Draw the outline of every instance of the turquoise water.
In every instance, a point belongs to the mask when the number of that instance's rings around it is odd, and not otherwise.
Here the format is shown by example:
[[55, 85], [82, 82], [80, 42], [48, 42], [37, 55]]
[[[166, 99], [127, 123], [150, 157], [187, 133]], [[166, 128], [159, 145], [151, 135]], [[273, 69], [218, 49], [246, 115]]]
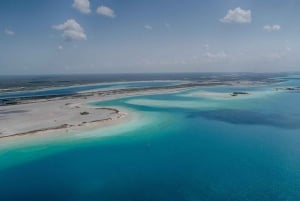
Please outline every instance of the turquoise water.
[[[300, 86], [300, 80], [292, 79], [285, 82], [268, 86], [244, 87], [215, 87], [199, 88], [168, 94], [130, 97], [103, 102], [94, 103], [94, 105], [125, 108], [134, 115], [131, 120], [114, 127], [49, 140], [39, 140], [34, 143], [25, 142], [0, 149], [0, 200], [52, 200], [72, 201], [117, 200], [155, 200], [159, 201], [198, 200], [300, 200], [300, 91], [277, 91], [273, 89], [280, 86]], [[251, 95], [225, 98], [201, 96], [201, 94], [209, 92], [220, 93], [246, 90]]]

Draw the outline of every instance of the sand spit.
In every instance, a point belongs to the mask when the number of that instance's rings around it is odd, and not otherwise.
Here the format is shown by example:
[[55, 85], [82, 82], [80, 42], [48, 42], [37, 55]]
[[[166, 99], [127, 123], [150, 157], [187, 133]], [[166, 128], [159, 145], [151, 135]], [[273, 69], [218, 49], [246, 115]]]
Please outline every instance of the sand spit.
[[197, 96], [209, 98], [218, 98], [225, 99], [232, 98], [240, 96], [246, 96], [251, 94], [247, 92], [234, 92], [230, 93], [220, 92], [197, 92], [199, 93], [194, 93], [189, 95], [196, 96]]
[[[15, 136], [22, 136], [34, 134], [43, 134], [56, 132], [62, 132], [67, 133], [71, 131], [81, 131], [88, 130], [104, 126], [108, 124], [111, 125], [119, 122], [118, 119], [122, 119], [128, 115], [116, 108], [99, 108], [89, 105], [89, 103], [98, 101], [138, 95], [165, 93], [170, 93], [195, 87], [206, 86], [226, 85], [241, 84], [238, 82], [231, 82], [201, 82], [187, 83], [179, 85], [162, 87], [156, 87], [129, 89], [119, 89], [107, 91], [98, 91], [59, 96], [49, 96], [8, 99], [0, 100], [0, 139]], [[252, 82], [254, 83], [246, 83], [250, 85], [258, 83]]]
[[19, 98], [11, 100], [3, 105], [0, 104], [0, 139], [4, 138], [37, 134], [66, 133], [77, 131], [85, 131], [94, 129], [109, 125], [112, 125], [120, 123], [119, 119], [125, 119], [128, 115], [127, 113], [116, 108], [106, 108], [92, 107], [89, 103], [106, 100], [129, 96], [156, 93], [174, 92], [184, 88], [179, 88], [158, 89], [152, 89], [143, 90], [139, 89], [123, 90], [116, 90], [101, 92], [90, 92], [64, 96], [56, 96], [32, 98]]
[[54, 132], [68, 132], [76, 130], [83, 130], [106, 125], [105, 122], [112, 121], [125, 117], [126, 114], [114, 108], [100, 108], [89, 106], [87, 102], [92, 100], [79, 98], [77, 99], [69, 99], [67, 98], [63, 100], [58, 100], [38, 101], [25, 104], [11, 105], [0, 107], [0, 139], [15, 136], [22, 136], [32, 134], [40, 134]]

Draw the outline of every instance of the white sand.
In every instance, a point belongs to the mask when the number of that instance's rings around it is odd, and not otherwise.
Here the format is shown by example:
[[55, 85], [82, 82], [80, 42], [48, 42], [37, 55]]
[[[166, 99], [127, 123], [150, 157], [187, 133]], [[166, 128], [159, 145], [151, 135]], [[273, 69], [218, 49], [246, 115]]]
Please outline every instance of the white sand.
[[[24, 101], [20, 105], [0, 106], [0, 139], [15, 136], [21, 136], [35, 134], [41, 134], [62, 132], [67, 133], [71, 131], [82, 131], [89, 130], [100, 127], [119, 123], [118, 119], [123, 119], [127, 114], [112, 108], [98, 108], [87, 105], [90, 102], [118, 98], [128, 96], [134, 96], [147, 94], [168, 93], [173, 93], [185, 89], [183, 88], [174, 88], [172, 89], [153, 89], [117, 92], [106, 92], [101, 94], [94, 92], [78, 95], [78, 97], [73, 97], [75, 96], [54, 98], [49, 100], [45, 99]], [[190, 94], [186, 95], [222, 98], [232, 98], [231, 94], [220, 93], [202, 92], [198, 94]], [[152, 102], [152, 104], [161, 106], [166, 105], [170, 106], [169, 103], [165, 104], [164, 102]], [[140, 100], [136, 100], [135, 104], [144, 104], [144, 102]], [[175, 102], [175, 106], [179, 106], [183, 103]], [[212, 105], [202, 105], [202, 107], [208, 107]]]
[[196, 91], [198, 92], [193, 92], [186, 94], [180, 96], [193, 97], [201, 97], [206, 98], [223, 99], [233, 99], [239, 97], [248, 97], [252, 95], [253, 94], [238, 94], [234, 96], [233, 97], [233, 93], [219, 92], [200, 91]]
[[98, 99], [95, 97], [91, 97], [86, 99], [82, 97], [78, 98], [70, 98], [62, 99], [37, 101], [32, 103], [22, 104], [18, 105], [4, 106], [0, 106], [0, 138], [11, 136], [32, 134], [39, 133], [45, 133], [51, 131], [60, 131], [67, 132], [78, 129], [82, 130], [91, 128], [98, 126], [105, 125], [107, 121], [113, 121], [126, 116], [126, 114], [111, 108], [98, 108], [90, 106], [86, 103]]
[[233, 98], [232, 94], [231, 93], [217, 92], [200, 92], [196, 93], [190, 94], [192, 96], [197, 96], [211, 98]]
[[119, 108], [99, 108], [90, 106], [89, 103], [94, 102], [124, 97], [141, 95], [146, 94], [169, 93], [173, 93], [184, 89], [161, 89], [157, 90], [153, 90], [135, 91], [119, 93], [113, 93], [109, 92], [105, 94], [99, 94], [96, 92], [87, 94], [89, 95], [79, 94], [77, 98], [73, 96], [65, 97], [61, 97], [49, 99], [29, 100], [23, 100], [21, 104], [17, 105], [0, 106], [0, 140], [9, 137], [20, 136], [52, 134], [53, 135], [59, 133], [71, 133], [74, 131], [86, 131], [95, 129], [110, 125], [119, 124], [122, 119], [127, 119], [128, 115], [123, 108], [121, 112]]
[[135, 105], [144, 106], [150, 106], [162, 108], [171, 108], [169, 107], [178, 108], [213, 108], [217, 107], [217, 105], [216, 103], [208, 102], [190, 101], [179, 101], [181, 100], [176, 101], [172, 100], [171, 102], [166, 100], [151, 100], [140, 98], [142, 99], [136, 99], [128, 100], [127, 103]]

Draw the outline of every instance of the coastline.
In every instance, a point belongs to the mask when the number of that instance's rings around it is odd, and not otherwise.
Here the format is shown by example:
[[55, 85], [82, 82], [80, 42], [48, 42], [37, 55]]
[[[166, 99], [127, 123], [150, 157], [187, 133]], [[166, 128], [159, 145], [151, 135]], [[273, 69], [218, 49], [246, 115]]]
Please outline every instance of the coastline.
[[125, 118], [127, 114], [119, 109], [113, 108], [101, 108], [90, 106], [88, 103], [91, 99], [83, 99], [80, 98], [76, 99], [52, 100], [38, 102], [1, 107], [0, 110], [0, 139], [20, 136], [40, 134], [51, 134], [54, 132], [66, 133], [74, 131], [83, 131], [92, 128], [105, 126], [110, 121], [114, 122], [119, 119]]
[[[217, 82], [186, 83], [179, 85], [159, 87], [155, 87], [128, 89], [119, 89], [104, 91], [95, 91], [82, 93], [78, 93], [70, 95], [54, 96], [49, 96], [34, 98], [18, 98], [11, 100], [5, 101], [0, 104], [0, 139], [32, 135], [46, 135], [56, 133], [68, 133], [82, 131], [87, 131], [111, 125], [119, 124], [122, 119], [127, 119], [128, 115], [129, 114], [118, 108], [95, 107], [90, 104], [94, 102], [103, 101], [132, 96], [147, 95], [165, 93], [175, 93], [179, 91], [204, 86], [234, 85], [242, 83], [228, 82]], [[256, 85], [258, 82], [247, 82], [246, 85]]]
[[123, 108], [100, 107], [92, 106], [91, 103], [138, 95], [160, 93], [175, 92], [179, 90], [161, 90], [148, 90], [144, 91], [136, 90], [126, 91], [123, 93], [111, 93], [95, 92], [81, 93], [74, 95], [64, 96], [51, 98], [31, 99], [20, 99], [16, 104], [0, 106], [0, 140], [9, 139], [19, 137], [49, 135], [53, 135], [58, 133], [63, 134], [78, 132], [90, 131], [108, 126], [114, 126], [128, 120], [129, 116], [128, 112]]

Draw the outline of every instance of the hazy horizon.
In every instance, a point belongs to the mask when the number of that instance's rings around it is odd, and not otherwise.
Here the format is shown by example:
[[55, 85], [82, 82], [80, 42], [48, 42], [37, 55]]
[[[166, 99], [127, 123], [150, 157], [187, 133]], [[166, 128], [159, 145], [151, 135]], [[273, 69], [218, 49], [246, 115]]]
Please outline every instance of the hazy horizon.
[[31, 76], [35, 77], [44, 76], [92, 76], [119, 75], [169, 75], [174, 75], [179, 74], [177, 75], [188, 74], [204, 74], [202, 75], [209, 74], [259, 74], [292, 74], [297, 73], [295, 74], [300, 74], [300, 70], [298, 71], [275, 71], [271, 72], [263, 71], [254, 72], [244, 71], [212, 71], [184, 72], [138, 72], [134, 73], [128, 72], [129, 73], [123, 72], [102, 73], [83, 73], [79, 72], [75, 73], [62, 72], [58, 73], [31, 73], [25, 74], [27, 73], [21, 74], [17, 74], [9, 73], [5, 74], [0, 74], [0, 77], [4, 77], [25, 76]]
[[299, 56], [300, 48], [300, 26], [296, 26], [300, 15], [299, 11], [300, 2], [296, 0], [283, 1], [279, 0], [254, 1], [244, 0], [227, 1], [189, 0], [142, 1], [134, 0], [123, 1], [111, 0], [63, 0], [58, 1], [48, 0], [43, 1], [31, 0], [26, 1], [10, 0], [3, 0], [0, 4], [0, 52], [0, 75], [23, 75], [72, 74], [159, 73], [222, 72], [293, 72], [300, 71], [300, 60]]

